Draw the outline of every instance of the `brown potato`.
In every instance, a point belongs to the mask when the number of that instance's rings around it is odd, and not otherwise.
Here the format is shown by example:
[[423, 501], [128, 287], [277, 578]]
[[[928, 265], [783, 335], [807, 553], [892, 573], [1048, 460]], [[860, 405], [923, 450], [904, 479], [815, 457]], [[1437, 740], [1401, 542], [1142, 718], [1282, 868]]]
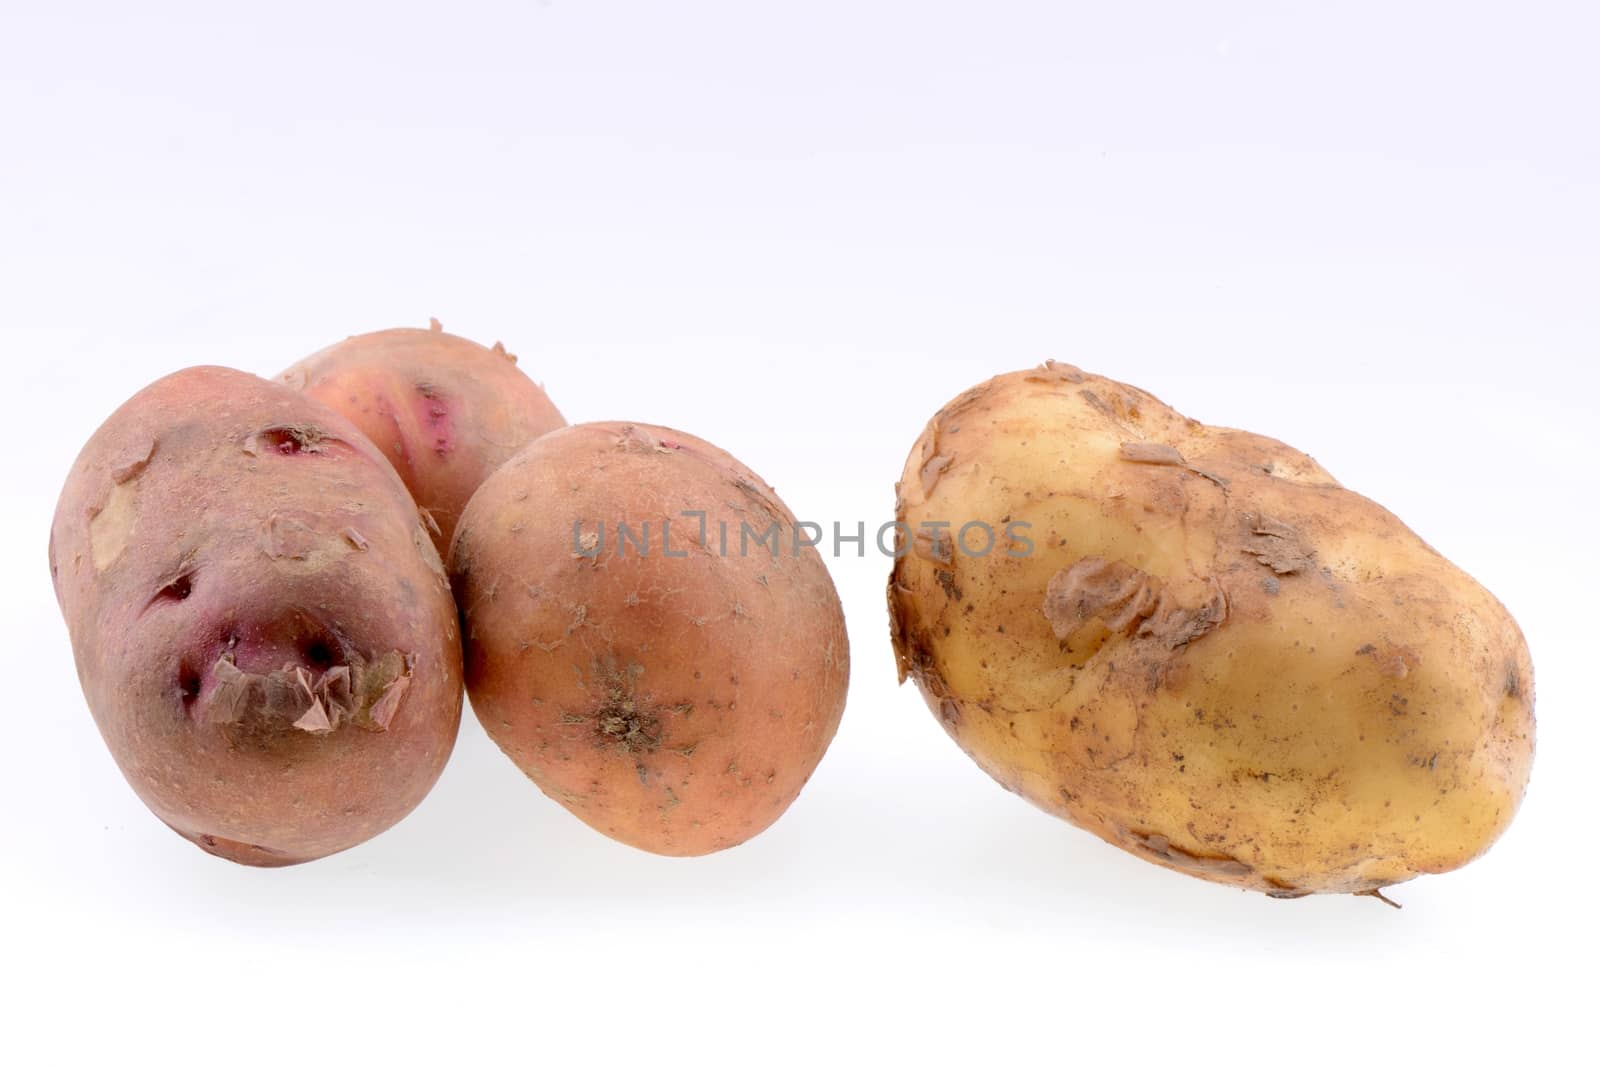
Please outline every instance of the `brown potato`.
[[[1497, 600], [1377, 504], [1343, 487], [1309, 457], [1272, 439], [1189, 420], [1140, 390], [1059, 363], [999, 377], [959, 396], [934, 417], [910, 454], [898, 491], [898, 514], [914, 534], [891, 576], [889, 598], [898, 660], [956, 742], [1005, 787], [1140, 857], [1203, 878], [1285, 897], [1326, 891], [1371, 893], [1419, 874], [1452, 870], [1484, 852], [1513, 819], [1529, 777], [1534, 737], [1532, 665], [1518, 626]], [[973, 521], [1001, 535], [985, 556], [982, 526], [960, 534]]]
[[456, 522], [474, 491], [488, 475], [537, 436], [565, 425], [565, 420], [540, 387], [517, 367], [516, 358], [497, 342], [491, 349], [444, 332], [435, 319], [428, 330], [399, 328], [351, 337], [303, 359], [279, 375], [279, 380], [321, 401], [353, 422], [390, 460], [431, 523], [436, 547], [442, 556], [447, 551]]
[[173, 829], [212, 854], [252, 865], [289, 865], [349, 848], [391, 826], [422, 800], [444, 767], [459, 725], [462, 685], [455, 610], [439, 558], [401, 481], [378, 451], [338, 414], [286, 387], [227, 369], [200, 366], [163, 378], [131, 398], [98, 429], [71, 468], [50, 532], [50, 567], [88, 704], [112, 754], [139, 797]]
[[848, 645], [840, 603], [820, 555], [797, 535], [795, 519], [766, 484], [722, 450], [678, 431], [636, 424], [600, 423], [569, 427], [539, 439], [487, 480], [465, 510], [450, 555], [450, 570], [463, 617], [468, 687], [472, 705], [489, 735], [540, 788], [587, 823], [615, 839], [664, 855], [697, 855], [739, 844], [764, 829], [786, 810], [819, 762], [841, 720], [848, 678]]

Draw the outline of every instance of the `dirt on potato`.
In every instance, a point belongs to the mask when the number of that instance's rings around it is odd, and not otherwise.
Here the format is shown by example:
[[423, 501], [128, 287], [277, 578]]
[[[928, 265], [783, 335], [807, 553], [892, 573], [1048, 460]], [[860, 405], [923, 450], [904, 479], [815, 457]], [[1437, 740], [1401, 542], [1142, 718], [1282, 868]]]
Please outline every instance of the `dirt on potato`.
[[954, 740], [1003, 786], [1137, 856], [1201, 878], [1290, 897], [1320, 892], [1372, 893], [1420, 874], [1452, 870], [1482, 854], [1511, 822], [1528, 780], [1534, 744], [1532, 665], [1521, 632], [1502, 604], [1379, 505], [1343, 487], [1310, 457], [1272, 439], [1189, 420], [1140, 389], [1055, 363], [991, 380], [959, 397], [934, 417], [910, 454], [898, 489], [897, 514], [910, 528], [977, 521], [1018, 536], [987, 556], [967, 553], [948, 538], [914, 536], [889, 578], [892, 637], [902, 676], [913, 680]]

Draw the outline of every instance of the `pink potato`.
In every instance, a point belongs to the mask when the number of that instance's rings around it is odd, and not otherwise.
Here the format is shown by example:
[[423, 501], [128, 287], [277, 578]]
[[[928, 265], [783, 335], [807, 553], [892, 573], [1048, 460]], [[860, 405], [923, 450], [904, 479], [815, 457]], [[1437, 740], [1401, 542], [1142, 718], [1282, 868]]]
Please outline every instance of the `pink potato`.
[[354, 846], [393, 825], [417, 805], [436, 781], [453, 746], [460, 718], [462, 685], [456, 614], [439, 558], [409, 494], [385, 458], [344, 417], [284, 386], [221, 367], [197, 367], [162, 378], [127, 401], [96, 431], [71, 468], [51, 527], [50, 566], [87, 702], [113, 757], [140, 798], [170, 827], [208, 852], [241, 863], [271, 867], [310, 860]]
[[543, 390], [516, 366], [516, 359], [497, 342], [491, 349], [444, 332], [435, 319], [429, 329], [398, 328], [351, 337], [303, 359], [279, 375], [279, 380], [325, 403], [355, 424], [391, 461], [432, 525], [436, 548], [444, 554], [463, 508], [481, 482], [527, 443], [566, 423]]
[[841, 606], [825, 564], [771, 487], [723, 450], [682, 432], [642, 424], [594, 423], [569, 427], [542, 437], [487, 479], [462, 516], [450, 556], [451, 574], [461, 608], [470, 702], [488, 734], [537, 786], [596, 830], [635, 847], [670, 856], [699, 855], [741, 844], [785, 813], [821, 760], [841, 721], [849, 675], [849, 648]]

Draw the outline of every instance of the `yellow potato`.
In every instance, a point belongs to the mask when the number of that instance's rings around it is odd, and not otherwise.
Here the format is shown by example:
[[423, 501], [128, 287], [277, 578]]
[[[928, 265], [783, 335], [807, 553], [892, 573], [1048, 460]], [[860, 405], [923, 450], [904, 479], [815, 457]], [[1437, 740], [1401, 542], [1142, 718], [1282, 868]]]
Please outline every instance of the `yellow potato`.
[[1534, 748], [1533, 671], [1521, 630], [1498, 601], [1377, 504], [1341, 486], [1311, 458], [1269, 438], [1188, 420], [1142, 390], [1056, 363], [993, 379], [957, 398], [934, 417], [909, 455], [896, 507], [909, 535], [888, 586], [893, 636], [903, 678], [912, 677], [955, 742], [1007, 789], [1141, 857], [1202, 878], [1286, 897], [1323, 892], [1371, 893], [1418, 875], [1455, 869], [1483, 853], [1511, 821], [1526, 787]]

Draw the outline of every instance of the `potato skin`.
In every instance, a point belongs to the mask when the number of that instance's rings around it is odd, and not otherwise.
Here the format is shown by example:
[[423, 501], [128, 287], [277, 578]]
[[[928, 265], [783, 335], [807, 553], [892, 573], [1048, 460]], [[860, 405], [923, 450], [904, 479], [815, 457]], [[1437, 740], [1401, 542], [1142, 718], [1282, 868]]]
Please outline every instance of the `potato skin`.
[[289, 388], [229, 369], [200, 366], [163, 378], [132, 397], [97, 430], [71, 467], [50, 532], [50, 566], [85, 696], [109, 749], [138, 796], [169, 826], [210, 853], [241, 863], [271, 867], [313, 859], [356, 845], [394, 824], [423, 799], [444, 766], [459, 726], [462, 686], [456, 615], [441, 564], [408, 493], [387, 461], [344, 418]]
[[[1533, 672], [1524, 638], [1503, 605], [1380, 506], [1341, 486], [1309, 457], [1272, 439], [1188, 420], [1143, 391], [1054, 362], [1040, 369], [1000, 376], [958, 397], [934, 417], [911, 452], [898, 491], [897, 514], [917, 535], [893, 568], [889, 588], [893, 638], [903, 678], [912, 677], [955, 742], [1007, 789], [1144, 859], [1209, 880], [1289, 898], [1319, 892], [1369, 893], [1418, 875], [1455, 869], [1483, 853], [1513, 819], [1528, 780], [1534, 747]], [[950, 540], [967, 521], [1031, 524], [983, 558], [958, 551]], [[920, 525], [951, 521], [948, 538]]]
[[454, 527], [473, 492], [486, 477], [534, 438], [567, 424], [543, 390], [516, 366], [516, 358], [497, 343], [491, 349], [446, 332], [433, 320], [430, 330], [399, 328], [355, 336], [308, 356], [279, 375], [279, 380], [315, 398], [349, 419], [393, 464], [418, 504], [435, 525], [434, 542], [441, 556], [447, 552]]
[[[537, 785], [589, 825], [622, 842], [663, 855], [700, 855], [739, 844], [767, 827], [786, 810], [821, 759], [840, 722], [848, 680], [848, 646], [841, 606], [823, 561], [813, 548], [793, 551], [795, 520], [769, 486], [725, 452], [685, 433], [644, 424], [598, 423], [571, 426], [540, 438], [488, 479], [466, 508], [450, 556], [450, 571], [462, 613], [470, 702], [490, 736]], [[620, 522], [636, 535], [648, 523], [649, 553], [617, 541]], [[775, 525], [783, 543], [776, 557], [752, 539]], [[741, 556], [741, 520], [755, 532]], [[684, 511], [705, 511], [704, 539], [698, 519], [682, 517]], [[721, 551], [721, 523], [728, 524], [728, 550]], [[662, 544], [662, 520], [670, 521], [670, 542]]]

